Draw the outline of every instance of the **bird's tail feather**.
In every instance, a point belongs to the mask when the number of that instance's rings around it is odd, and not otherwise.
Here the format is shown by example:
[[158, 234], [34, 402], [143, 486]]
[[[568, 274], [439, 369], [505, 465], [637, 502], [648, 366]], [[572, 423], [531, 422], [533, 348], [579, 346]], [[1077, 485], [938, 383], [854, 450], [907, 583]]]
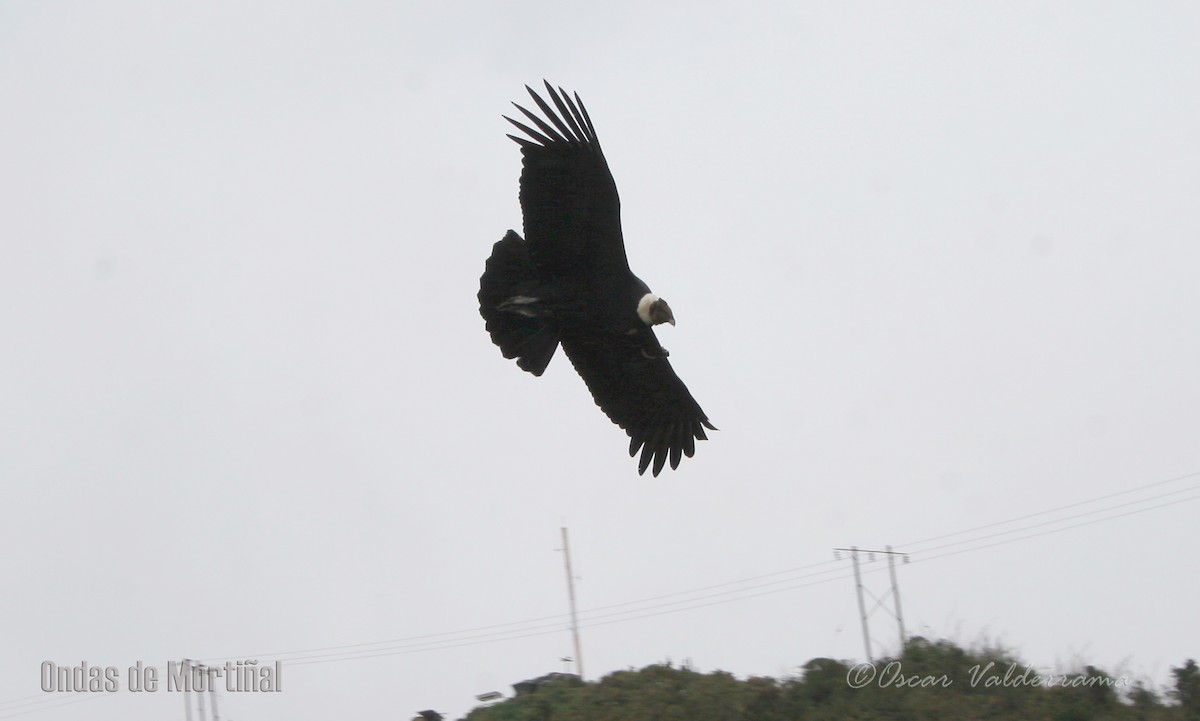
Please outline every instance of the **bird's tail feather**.
[[538, 377], [543, 373], [558, 347], [561, 326], [550, 310], [550, 302], [537, 287], [537, 281], [525, 241], [511, 229], [493, 248], [480, 281], [479, 301], [480, 311], [493, 342], [499, 347], [506, 358], [515, 358], [519, 367]]

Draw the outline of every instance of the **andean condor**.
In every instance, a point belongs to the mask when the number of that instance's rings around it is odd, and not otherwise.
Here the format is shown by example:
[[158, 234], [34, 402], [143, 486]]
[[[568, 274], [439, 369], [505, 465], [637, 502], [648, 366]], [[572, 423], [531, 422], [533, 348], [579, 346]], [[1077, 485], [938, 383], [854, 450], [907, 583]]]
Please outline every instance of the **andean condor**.
[[651, 326], [661, 323], [675, 323], [670, 307], [630, 271], [624, 249], [617, 190], [588, 114], [577, 93], [574, 98], [546, 83], [546, 90], [558, 113], [533, 90], [525, 86], [547, 120], [513, 103], [536, 129], [504, 116], [527, 137], [507, 136], [520, 145], [524, 163], [519, 183], [525, 238], [510, 230], [494, 246], [481, 278], [478, 299], [487, 330], [505, 358], [514, 358], [520, 368], [540, 377], [560, 343], [601, 409], [631, 437], [630, 457], [640, 450], [639, 475], [652, 465], [656, 477], [667, 461], [676, 469], [683, 455], [693, 456], [697, 439], [706, 440], [705, 428], [716, 430], [673, 369]]

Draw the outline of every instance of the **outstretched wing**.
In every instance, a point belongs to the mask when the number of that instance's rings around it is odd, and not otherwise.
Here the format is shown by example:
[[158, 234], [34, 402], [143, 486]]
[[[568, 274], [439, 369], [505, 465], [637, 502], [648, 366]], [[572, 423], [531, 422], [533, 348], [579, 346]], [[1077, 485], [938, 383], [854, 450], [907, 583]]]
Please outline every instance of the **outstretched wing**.
[[519, 105], [513, 104], [535, 128], [504, 116], [529, 138], [508, 135], [521, 146], [523, 158], [520, 193], [525, 235], [535, 267], [545, 276], [584, 279], [593, 274], [598, 275], [628, 269], [620, 223], [620, 205], [615, 183], [602, 152], [589, 116], [577, 94], [572, 98], [564, 91], [555, 89], [547, 82], [545, 87], [553, 103], [554, 109], [527, 85], [527, 89], [546, 120]]
[[[653, 475], [657, 477], [669, 457], [672, 470], [677, 468], [682, 456], [693, 457], [696, 440], [707, 440], [705, 428], [716, 430], [681, 380], [676, 375], [651, 330], [646, 329], [633, 336], [588, 336], [572, 334], [561, 339], [563, 349], [586, 384], [597, 404], [611, 420], [625, 430], [631, 439], [629, 455], [634, 456], [641, 449], [638, 467], [640, 475], [653, 463]], [[660, 352], [646, 353], [648, 347]]]

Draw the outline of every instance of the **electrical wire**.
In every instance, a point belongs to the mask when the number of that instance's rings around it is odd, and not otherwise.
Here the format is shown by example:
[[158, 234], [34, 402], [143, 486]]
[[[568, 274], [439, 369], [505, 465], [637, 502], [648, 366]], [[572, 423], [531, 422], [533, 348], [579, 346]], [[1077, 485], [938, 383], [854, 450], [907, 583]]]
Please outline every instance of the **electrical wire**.
[[1200, 470], [1125, 490], [1087, 499], [1021, 516], [922, 539], [903, 544], [907, 548], [916, 547], [932, 541], [975, 532], [976, 531], [1017, 522], [1063, 510], [1074, 508], [1168, 484], [1200, 476]]
[[[17, 703], [20, 699], [4, 702], [0, 706], [8, 706], [8, 708], [0, 708], [0, 719], [11, 718], [48, 710], [55, 709], [82, 702], [95, 700], [101, 698], [111, 698], [116, 694], [105, 692], [93, 692], [82, 696], [75, 694], [68, 695], [64, 694], [54, 694], [38, 700], [21, 703]], [[7, 712], [24, 705], [36, 705], [36, 708], [29, 708], [11, 713]], [[63, 703], [53, 703], [59, 701]]]
[[[579, 613], [579, 628], [585, 628], [627, 622], [770, 595], [848, 579], [852, 574], [843, 574], [803, 583], [793, 582], [836, 572], [836, 568], [679, 600], [646, 606], [647, 602], [692, 595], [701, 591], [743, 584], [747, 582], [825, 566], [837, 561], [824, 561], [745, 578], [588, 609]], [[558, 614], [517, 622], [478, 627], [467, 631], [510, 627], [510, 630], [464, 636], [437, 642], [414, 640], [459, 635], [465, 632], [448, 632], [401, 639], [287, 652], [271, 655], [265, 654], [223, 658], [280, 658], [292, 665], [304, 665], [408, 654], [530, 638], [560, 632], [565, 628], [567, 614]], [[932, 556], [919, 556], [917, 560], [928, 561], [1052, 534], [1200, 499], [1199, 494], [1065, 526], [1061, 526], [980, 545], [972, 545], [983, 541], [1145, 503], [1181, 493], [1200, 490], [1200, 484], [1059, 518], [934, 546], [920, 553], [963, 546], [969, 547]], [[1200, 476], [1200, 471], [1037, 512], [915, 541], [914, 545], [1002, 526]], [[631, 606], [629, 610], [604, 613], [596, 612]], [[521, 625], [540, 621], [553, 621], [531, 626]], [[788, 584], [768, 590], [759, 589]]]
[[[910, 542], [908, 548], [958, 536], [971, 536], [914, 552], [914, 562], [927, 562], [1062, 532], [1172, 506], [1200, 499], [1200, 493], [1116, 513], [1110, 512], [1200, 490], [1198, 484], [1087, 511], [981, 535], [970, 534], [1100, 502], [1200, 476], [1200, 471], [1040, 511]], [[817, 571], [838, 561], [822, 561], [709, 585], [587, 609], [579, 613], [581, 629], [628, 622], [747, 600], [850, 579], [854, 574], [844, 572], [841, 565]], [[263, 654], [248, 654], [206, 659], [209, 664], [236, 659], [263, 658], [288, 661], [289, 667], [375, 658], [518, 640], [562, 632], [569, 615], [554, 614], [516, 621], [386, 640]], [[73, 698], [28, 696], [0, 703], [0, 720], [112, 695], [95, 694]], [[1109, 514], [1065, 526], [1061, 523], [1100, 514]], [[864, 575], [884, 571], [884, 566], [861, 571]], [[776, 577], [783, 577], [761, 583], [750, 583]], [[925, 554], [941, 550], [947, 551], [930, 556]]]

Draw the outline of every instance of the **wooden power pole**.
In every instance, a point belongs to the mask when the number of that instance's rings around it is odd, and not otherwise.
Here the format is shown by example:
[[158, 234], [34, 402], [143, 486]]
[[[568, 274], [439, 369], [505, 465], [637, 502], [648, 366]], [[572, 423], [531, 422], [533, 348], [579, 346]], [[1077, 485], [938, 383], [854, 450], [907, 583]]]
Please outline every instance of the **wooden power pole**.
[[583, 680], [583, 665], [576, 610], [576, 601], [574, 587], [574, 579], [569, 548], [568, 531], [566, 527], [562, 527], [561, 530], [565, 569], [567, 580], [571, 625], [574, 647], [576, 670], [579, 677]]

